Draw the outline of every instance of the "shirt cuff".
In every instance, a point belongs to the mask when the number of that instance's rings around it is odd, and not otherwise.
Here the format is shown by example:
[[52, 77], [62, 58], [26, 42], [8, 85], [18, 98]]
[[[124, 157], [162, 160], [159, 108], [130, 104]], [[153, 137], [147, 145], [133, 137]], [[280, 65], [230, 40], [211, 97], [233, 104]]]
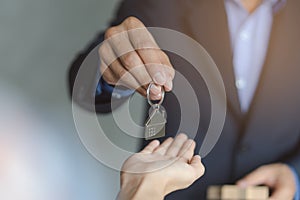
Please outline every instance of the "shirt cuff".
[[133, 94], [134, 92], [134, 90], [128, 89], [119, 89], [112, 86], [105, 82], [105, 80], [101, 77], [99, 82], [98, 83], [96, 91], [96, 95], [99, 95], [104, 91], [108, 93], [112, 94], [112, 97], [117, 98], [119, 99], [123, 97], [127, 97]]
[[294, 200], [300, 200], [300, 183], [299, 176], [296, 171], [292, 166], [289, 166], [292, 171], [293, 172], [296, 184], [296, 191], [295, 195]]

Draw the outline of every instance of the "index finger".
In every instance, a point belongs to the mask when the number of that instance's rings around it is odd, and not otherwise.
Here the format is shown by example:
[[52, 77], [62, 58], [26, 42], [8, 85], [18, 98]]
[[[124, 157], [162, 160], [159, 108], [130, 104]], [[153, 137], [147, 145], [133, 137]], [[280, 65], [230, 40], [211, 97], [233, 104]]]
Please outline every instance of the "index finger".
[[140, 152], [143, 153], [152, 153], [160, 144], [161, 143], [157, 140], [155, 140], [151, 142]]
[[237, 182], [237, 185], [244, 187], [254, 186], [263, 184], [272, 187], [274, 184], [274, 182], [269, 178], [274, 176], [274, 173], [272, 169], [268, 168], [263, 166], [258, 168]]
[[[128, 32], [129, 37], [132, 44], [135, 50], [137, 51], [145, 65], [148, 72], [152, 78], [155, 83], [159, 85], [164, 86], [168, 80], [172, 77], [174, 77], [174, 73], [172, 69], [171, 64], [165, 55], [159, 47], [151, 34], [144, 25], [143, 23], [138, 20], [128, 21], [127, 27], [129, 31]], [[170, 84], [165, 87], [169, 90]], [[165, 65], [171, 65], [168, 67]]]

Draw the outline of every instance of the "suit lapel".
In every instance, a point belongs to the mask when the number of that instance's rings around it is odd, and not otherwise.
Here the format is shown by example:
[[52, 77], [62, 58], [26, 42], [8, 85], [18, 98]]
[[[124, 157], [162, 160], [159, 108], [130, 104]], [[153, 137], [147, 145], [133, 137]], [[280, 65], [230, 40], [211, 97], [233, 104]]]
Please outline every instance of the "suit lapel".
[[[283, 113], [292, 113], [297, 107], [298, 103], [299, 95], [297, 91], [293, 92], [291, 91], [294, 87], [299, 85], [299, 55], [300, 47], [299, 42], [300, 29], [297, 23], [299, 22], [300, 18], [297, 10], [300, 6], [300, 2], [296, 0], [288, 0], [285, 8], [275, 15], [273, 23], [271, 36], [267, 55], [264, 67], [254, 97], [247, 115], [248, 129], [251, 128], [249, 123], [252, 121], [258, 121], [265, 120], [265, 114], [263, 114], [262, 109], [266, 112], [270, 113], [269, 118], [283, 116], [283, 118], [289, 118], [289, 114], [285, 117]], [[288, 99], [281, 100], [283, 97]]]
[[224, 81], [227, 97], [228, 106], [228, 110], [236, 119], [240, 119], [241, 115], [241, 110], [236, 87], [235, 86], [235, 78], [233, 69], [232, 58], [232, 51], [230, 41], [229, 31], [228, 27], [226, 11], [225, 9], [224, 0], [198, 1], [200, 0], [189, 0], [190, 7], [188, 7], [189, 13], [186, 18], [186, 25], [185, 29], [188, 30], [188, 34], [196, 40], [206, 49], [213, 59], [218, 67]]
[[[203, 1], [195, 0], [189, 0], [188, 6], [187, 8], [186, 25], [185, 29], [189, 35], [199, 42], [208, 52], [214, 60], [223, 78], [227, 96], [228, 104], [228, 111], [239, 121], [244, 119], [245, 124], [247, 127], [247, 121], [254, 117], [259, 117], [255, 114], [262, 97], [265, 97], [269, 90], [274, 88], [278, 74], [291, 76], [294, 72], [283, 69], [285, 65], [290, 63], [290, 65], [296, 64], [298, 61], [289, 58], [298, 58], [298, 56], [291, 56], [300, 50], [298, 49], [289, 53], [281, 51], [282, 55], [278, 54], [278, 49], [282, 45], [288, 45], [295, 46], [295, 34], [300, 32], [299, 26], [292, 22], [297, 21], [298, 11], [293, 8], [299, 8], [300, 4], [297, 0], [291, 0], [287, 1], [286, 8], [278, 12], [274, 19], [269, 47], [265, 63], [260, 78], [259, 82], [248, 112], [245, 116], [242, 114], [235, 84], [235, 78], [232, 60], [232, 49], [230, 43], [230, 38], [226, 12], [223, 0]], [[293, 34], [288, 30], [294, 30]], [[285, 64], [282, 61], [284, 60]]]

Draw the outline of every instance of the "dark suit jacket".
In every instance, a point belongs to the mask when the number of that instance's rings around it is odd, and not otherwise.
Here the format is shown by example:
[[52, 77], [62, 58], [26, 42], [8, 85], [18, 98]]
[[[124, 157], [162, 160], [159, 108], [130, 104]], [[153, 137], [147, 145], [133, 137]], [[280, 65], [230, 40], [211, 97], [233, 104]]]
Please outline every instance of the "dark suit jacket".
[[[187, 34], [199, 42], [213, 58], [219, 69], [224, 80], [228, 101], [228, 110], [225, 125], [221, 137], [213, 150], [203, 161], [206, 167], [206, 172], [204, 176], [189, 188], [169, 195], [167, 199], [205, 199], [205, 192], [208, 185], [232, 183], [261, 165], [279, 162], [285, 162], [292, 166], [300, 174], [300, 90], [300, 55], [300, 25], [300, 0], [288, 0], [286, 6], [275, 17], [267, 56], [255, 96], [247, 114], [242, 115], [235, 85], [232, 61], [232, 53], [230, 43], [227, 20], [223, 0], [126, 0], [121, 3], [117, 13], [111, 25], [116, 25], [122, 22], [127, 16], [137, 16], [146, 26], [163, 27], [173, 29]], [[201, 110], [200, 126], [196, 139], [199, 148], [210, 120], [210, 101], [208, 91], [202, 78], [194, 73], [192, 68], [187, 61], [175, 55], [168, 53], [175, 68], [187, 77], [197, 94]], [[168, 119], [167, 132], [168, 136], [176, 134], [180, 120], [180, 112], [178, 104], [173, 94], [167, 94], [164, 105], [168, 112]], [[101, 32], [85, 50], [81, 52], [73, 63], [70, 72], [69, 81], [71, 90], [77, 73], [83, 60], [92, 49], [104, 39]], [[110, 95], [105, 93], [96, 97], [96, 108], [98, 112], [110, 112]], [[193, 119], [187, 119], [193, 124]]]

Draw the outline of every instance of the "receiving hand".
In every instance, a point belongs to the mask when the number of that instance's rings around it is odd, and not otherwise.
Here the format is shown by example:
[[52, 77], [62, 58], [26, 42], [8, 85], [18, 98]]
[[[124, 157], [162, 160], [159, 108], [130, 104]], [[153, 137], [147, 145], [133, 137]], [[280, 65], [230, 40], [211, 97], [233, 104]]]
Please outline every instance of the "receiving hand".
[[294, 198], [296, 191], [296, 184], [294, 175], [291, 169], [285, 164], [273, 164], [269, 165], [265, 165], [257, 169], [242, 179], [237, 182], [238, 185], [242, 187], [254, 186], [261, 185], [265, 185], [269, 187], [269, 188], [273, 190], [273, 192], [270, 198], [270, 199], [275, 200], [291, 200]]
[[163, 199], [164, 196], [174, 191], [189, 187], [190, 185], [204, 174], [204, 168], [198, 155], [194, 156], [195, 142], [192, 140], [188, 139], [186, 135], [180, 134], [175, 139], [169, 138], [160, 145], [158, 140], [153, 141], [140, 152], [130, 157], [123, 165], [121, 176], [121, 191], [119, 195], [119, 199], [139, 199], [140, 196], [143, 200], [150, 199]]

